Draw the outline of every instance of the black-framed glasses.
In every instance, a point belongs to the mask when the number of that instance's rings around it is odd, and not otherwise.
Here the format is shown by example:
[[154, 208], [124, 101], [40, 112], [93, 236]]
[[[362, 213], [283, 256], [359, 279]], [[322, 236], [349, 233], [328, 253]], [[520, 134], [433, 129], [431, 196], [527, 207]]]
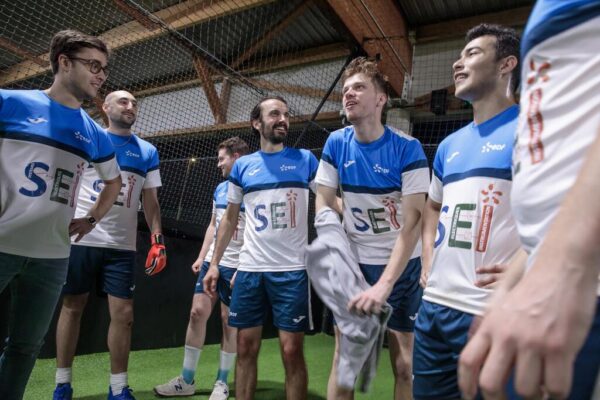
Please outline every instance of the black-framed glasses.
[[103, 71], [106, 77], [107, 75], [108, 78], [109, 72], [109, 67], [108, 65], [104, 67], [102, 65], [100, 61], [93, 59], [88, 59], [73, 57], [69, 57], [69, 59], [73, 60], [78, 61], [87, 66], [88, 70], [93, 74], [97, 74], [101, 71]]

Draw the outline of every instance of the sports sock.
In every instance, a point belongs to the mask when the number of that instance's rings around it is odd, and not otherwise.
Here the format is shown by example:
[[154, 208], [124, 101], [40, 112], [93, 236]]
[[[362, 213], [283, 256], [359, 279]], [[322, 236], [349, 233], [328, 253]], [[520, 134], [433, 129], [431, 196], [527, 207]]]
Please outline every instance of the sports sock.
[[56, 370], [55, 377], [55, 381], [57, 385], [67, 383], [71, 383], [72, 379], [72, 368], [57, 368]]
[[114, 396], [119, 395], [122, 391], [128, 384], [128, 376], [127, 372], [121, 372], [123, 373], [110, 374], [110, 384], [111, 390]]
[[232, 368], [234, 364], [236, 353], [228, 353], [221, 350], [220, 353], [220, 366], [218, 371], [217, 380], [222, 382], [227, 383], [228, 375], [229, 372]]
[[201, 353], [201, 349], [196, 348], [191, 346], [185, 345], [184, 350], [184, 357], [182, 373], [183, 380], [188, 384], [192, 384], [193, 383], [197, 365], [199, 361]]

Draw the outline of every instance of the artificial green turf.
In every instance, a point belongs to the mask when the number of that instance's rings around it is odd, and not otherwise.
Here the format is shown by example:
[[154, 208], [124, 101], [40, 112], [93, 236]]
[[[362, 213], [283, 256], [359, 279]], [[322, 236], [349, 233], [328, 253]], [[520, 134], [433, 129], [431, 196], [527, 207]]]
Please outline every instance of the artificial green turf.
[[[155, 385], [163, 383], [180, 374], [183, 355], [183, 348], [171, 348], [169, 349], [135, 351], [131, 353], [129, 364], [129, 383], [137, 400], [155, 399], [152, 389]], [[109, 361], [108, 352], [76, 357], [73, 369], [73, 378], [74, 398], [89, 400], [106, 399], [108, 389], [109, 369]], [[309, 376], [309, 400], [326, 399], [326, 387], [333, 351], [334, 341], [332, 337], [322, 334], [305, 337], [305, 353]], [[259, 358], [257, 390], [255, 400], [278, 400], [285, 399], [284, 384], [284, 373], [277, 339], [269, 339], [263, 341]], [[54, 388], [55, 359], [38, 360], [31, 376], [25, 395], [26, 400], [51, 399]], [[204, 347], [196, 376], [197, 392], [191, 399], [208, 399], [218, 368], [219, 345], [211, 345]], [[393, 379], [387, 349], [382, 352], [377, 376], [368, 394], [357, 394], [355, 399], [393, 399]]]

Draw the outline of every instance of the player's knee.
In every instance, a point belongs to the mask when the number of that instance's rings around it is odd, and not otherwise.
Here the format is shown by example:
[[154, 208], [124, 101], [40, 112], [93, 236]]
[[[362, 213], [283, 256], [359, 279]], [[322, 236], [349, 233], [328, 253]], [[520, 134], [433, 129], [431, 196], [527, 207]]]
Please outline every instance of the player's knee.
[[393, 371], [395, 376], [397, 380], [402, 381], [412, 381], [412, 359], [409, 357], [398, 357], [393, 363]]
[[203, 323], [207, 321], [209, 316], [210, 316], [211, 310], [207, 308], [204, 304], [193, 304], [192, 308], [190, 312], [190, 320], [194, 323]]
[[71, 317], [81, 317], [87, 301], [87, 296], [70, 296], [68, 295], [63, 298], [62, 310], [60, 311], [67, 314]]
[[254, 338], [250, 338], [243, 336], [238, 336], [237, 341], [237, 354], [238, 358], [256, 358], [260, 347], [260, 340], [255, 340]]
[[302, 361], [303, 357], [303, 349], [302, 342], [298, 343], [294, 341], [290, 341], [281, 345], [281, 351], [283, 360], [286, 365], [289, 364], [293, 365]]

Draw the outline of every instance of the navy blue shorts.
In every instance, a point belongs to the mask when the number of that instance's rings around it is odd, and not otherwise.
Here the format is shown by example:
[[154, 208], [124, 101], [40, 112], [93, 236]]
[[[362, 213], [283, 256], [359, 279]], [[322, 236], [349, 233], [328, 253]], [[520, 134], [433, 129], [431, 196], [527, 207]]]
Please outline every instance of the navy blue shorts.
[[468, 339], [468, 333], [474, 316], [470, 314], [423, 300], [419, 309], [415, 329], [413, 357], [413, 396], [415, 400], [461, 399], [461, 395], [458, 387], [457, 372], [459, 355], [466, 344]]
[[[236, 271], [235, 268], [226, 267], [219, 265], [218, 269], [220, 273], [219, 278], [217, 282], [217, 291], [220, 299], [226, 306], [230, 306], [232, 292], [230, 284], [231, 283], [231, 279]], [[204, 293], [203, 284], [203, 280], [208, 270], [209, 266], [209, 262], [204, 261], [200, 270], [198, 276], [197, 282], [195, 288], [195, 294]]]
[[274, 325], [281, 330], [291, 332], [305, 332], [309, 326], [310, 316], [310, 296], [307, 272], [302, 270], [300, 271], [274, 272], [258, 272], [238, 271], [235, 282], [229, 314], [229, 325], [238, 328], [249, 328], [263, 325], [269, 308], [272, 312]]
[[[387, 301], [392, 306], [393, 310], [392, 314], [388, 322], [388, 328], [396, 331], [407, 332], [413, 332], [422, 296], [422, 289], [419, 284], [421, 269], [420, 257], [409, 260], [405, 270], [395, 284]], [[385, 269], [385, 265], [376, 265], [358, 264], [366, 280], [370, 285], [374, 285], [379, 279]]]
[[63, 288], [63, 294], [77, 295], [91, 292], [95, 280], [98, 289], [102, 292], [118, 298], [131, 299], [135, 288], [135, 276], [134, 272], [136, 252], [134, 251], [73, 245], [70, 252], [69, 265], [66, 283]]

